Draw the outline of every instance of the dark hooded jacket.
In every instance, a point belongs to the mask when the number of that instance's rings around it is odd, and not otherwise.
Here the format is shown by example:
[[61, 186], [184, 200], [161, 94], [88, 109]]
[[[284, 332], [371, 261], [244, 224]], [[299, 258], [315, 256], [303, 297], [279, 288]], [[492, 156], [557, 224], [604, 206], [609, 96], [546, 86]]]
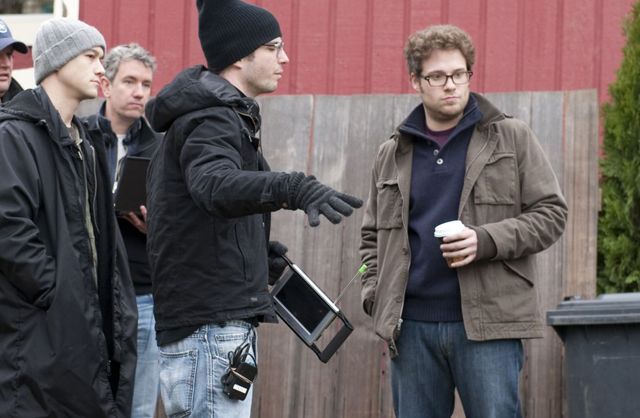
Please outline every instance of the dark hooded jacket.
[[12, 77], [11, 82], [9, 88], [5, 93], [3, 97], [2, 98], [2, 103], [7, 103], [11, 100], [21, 92], [23, 91], [23, 89], [19, 83], [14, 79]]
[[[130, 415], [136, 360], [136, 334], [137, 314], [134, 294], [121, 238], [116, 227], [103, 147], [99, 141], [84, 140], [77, 146], [43, 89], [39, 88], [21, 93], [0, 110], [0, 307], [0, 416], [4, 418], [21, 417], [37, 418], [41, 417], [124, 418]], [[97, 270], [86, 223], [87, 191], [95, 239]], [[87, 133], [79, 120], [75, 117], [73, 123], [79, 127], [81, 137], [87, 139]]]
[[260, 149], [260, 139], [255, 136], [260, 127], [259, 106], [254, 100], [243, 96], [232, 84], [199, 65], [183, 71], [147, 105], [147, 118], [156, 131], [168, 131], [150, 164], [147, 183], [148, 223], [148, 249], [153, 281], [154, 308], [158, 331], [191, 327], [234, 319], [274, 320], [274, 312], [268, 289], [267, 247], [269, 236], [270, 212], [284, 207], [278, 196], [285, 196], [289, 175], [285, 173], [271, 173]]
[[[118, 223], [126, 247], [131, 275], [137, 296], [152, 293], [152, 288], [148, 257], [146, 251], [147, 236], [136, 229], [130, 222], [123, 218], [117, 218]], [[162, 138], [162, 134], [153, 131], [144, 118], [140, 117], [131, 127], [124, 142], [129, 149], [124, 159], [131, 157], [151, 158]], [[117, 165], [117, 156], [118, 140], [111, 128], [111, 123], [104, 115], [105, 102], [98, 113], [85, 119], [90, 137], [101, 138], [105, 145], [110, 175], [110, 179], [114, 179], [114, 172]]]

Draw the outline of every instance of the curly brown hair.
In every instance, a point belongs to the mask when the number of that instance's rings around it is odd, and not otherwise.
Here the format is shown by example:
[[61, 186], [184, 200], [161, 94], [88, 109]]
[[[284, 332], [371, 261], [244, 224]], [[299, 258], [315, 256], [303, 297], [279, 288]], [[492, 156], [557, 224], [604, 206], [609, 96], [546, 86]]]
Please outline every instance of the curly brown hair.
[[466, 61], [468, 71], [471, 71], [475, 60], [475, 48], [469, 35], [461, 29], [452, 25], [435, 25], [414, 33], [410, 36], [404, 49], [404, 54], [406, 59], [409, 72], [417, 75], [421, 74], [423, 61], [429, 58], [432, 53], [437, 50], [460, 50]]

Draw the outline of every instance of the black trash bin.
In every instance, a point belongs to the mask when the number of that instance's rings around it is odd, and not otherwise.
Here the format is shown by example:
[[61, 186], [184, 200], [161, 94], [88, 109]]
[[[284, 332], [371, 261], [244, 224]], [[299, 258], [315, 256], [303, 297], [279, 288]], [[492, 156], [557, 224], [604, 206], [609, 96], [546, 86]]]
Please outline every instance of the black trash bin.
[[573, 300], [561, 302], [555, 311], [547, 312], [547, 325], [553, 326], [564, 343], [565, 357], [563, 364], [564, 386], [569, 418], [640, 418], [640, 293], [602, 295], [593, 300]]

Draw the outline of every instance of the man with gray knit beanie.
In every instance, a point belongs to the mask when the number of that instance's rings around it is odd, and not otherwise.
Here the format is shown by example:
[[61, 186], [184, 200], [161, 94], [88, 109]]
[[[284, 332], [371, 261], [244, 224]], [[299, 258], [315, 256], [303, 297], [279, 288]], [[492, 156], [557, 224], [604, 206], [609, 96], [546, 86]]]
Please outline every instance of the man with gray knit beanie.
[[[252, 389], [233, 392], [233, 362], [229, 362], [230, 353], [241, 353], [243, 362], [255, 363], [257, 359], [256, 325], [261, 322], [276, 322], [275, 314], [268, 288], [284, 269], [285, 245], [269, 240], [270, 213], [282, 209], [306, 211], [310, 226], [318, 226], [321, 215], [336, 224], [363, 204], [361, 199], [337, 191], [302, 173], [272, 173], [263, 156], [258, 133], [261, 122], [256, 96], [275, 91], [289, 60], [277, 19], [265, 9], [236, 0], [198, 0], [199, 36], [208, 67], [198, 66], [184, 70], [146, 106], [148, 120], [156, 131], [166, 131], [165, 137], [151, 161], [147, 183], [147, 247], [151, 269], [157, 336], [161, 359], [160, 372], [162, 398], [168, 416], [217, 417], [250, 417]], [[242, 375], [251, 381], [254, 375]]]
[[136, 358], [136, 319], [135, 297], [124, 250], [114, 215], [108, 168], [101, 138], [90, 138], [84, 125], [74, 115], [80, 101], [96, 97], [104, 70], [101, 62], [106, 46], [103, 36], [94, 28], [82, 22], [59, 18], [46, 21], [38, 29], [32, 51], [37, 88], [22, 92], [0, 109], [0, 281], [0, 402], [0, 417], [97, 417], [124, 418], [130, 416]]

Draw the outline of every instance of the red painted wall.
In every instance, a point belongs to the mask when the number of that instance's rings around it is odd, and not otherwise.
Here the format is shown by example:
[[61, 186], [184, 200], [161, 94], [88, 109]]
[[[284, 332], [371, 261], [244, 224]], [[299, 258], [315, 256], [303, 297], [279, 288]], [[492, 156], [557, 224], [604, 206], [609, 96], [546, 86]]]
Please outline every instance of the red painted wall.
[[[472, 89], [482, 92], [501, 92], [543, 90], [598, 89], [601, 102], [608, 98], [607, 87], [614, 78], [622, 56], [621, 49], [624, 43], [620, 21], [631, 9], [633, 0], [307, 0], [251, 0], [256, 4], [271, 10], [280, 22], [290, 61], [277, 94], [346, 94], [411, 93], [402, 51], [408, 34], [432, 24], [450, 23], [461, 27], [470, 33], [478, 50]], [[154, 94], [183, 68], [204, 62], [197, 35], [197, 12], [194, 0], [81, 0], [80, 18], [98, 28], [105, 36], [108, 46], [136, 41], [153, 53], [158, 61]]]

